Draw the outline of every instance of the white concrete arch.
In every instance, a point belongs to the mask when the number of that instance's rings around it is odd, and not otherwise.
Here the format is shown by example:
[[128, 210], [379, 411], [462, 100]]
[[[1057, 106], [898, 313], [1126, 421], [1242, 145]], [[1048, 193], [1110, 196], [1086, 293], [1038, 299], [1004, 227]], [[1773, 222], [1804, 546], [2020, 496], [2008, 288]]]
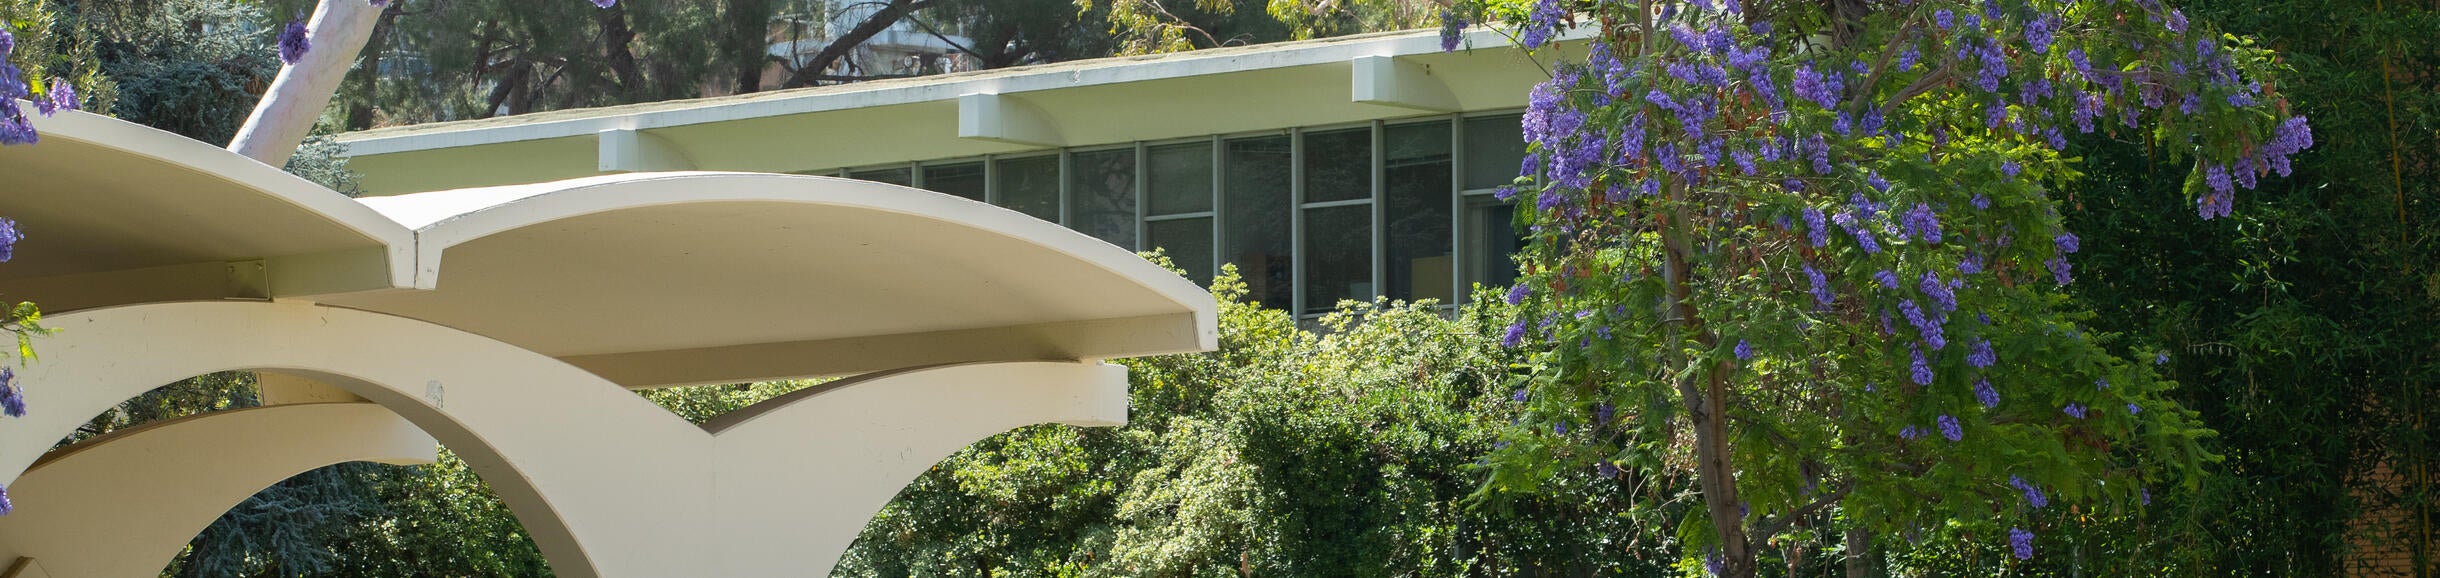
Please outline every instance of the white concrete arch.
[[458, 452], [514, 510], [561, 576], [763, 576], [825, 573], [878, 508], [909, 480], [952, 451], [1010, 428], [1037, 423], [1115, 425], [1126, 420], [1126, 370], [1098, 363], [1040, 362], [947, 366], [862, 376], [762, 404], [700, 428], [620, 387], [565, 363], [500, 342], [425, 322], [382, 314], [301, 303], [191, 302], [98, 309], [52, 318], [64, 331], [42, 343], [43, 358], [21, 373], [32, 415], [0, 422], [0, 474], [12, 481], [50, 445], [88, 417], [134, 395], [185, 376], [232, 368], [277, 370], [330, 383], [394, 411]]
[[315, 377], [395, 411], [459, 453], [513, 509], [561, 576], [672, 576], [693, 574], [689, 567], [654, 552], [708, 547], [691, 511], [708, 510], [708, 496], [682, 490], [709, 484], [708, 472], [659, 460], [711, 452], [710, 438], [699, 429], [636, 395], [571, 366], [492, 340], [423, 322], [380, 314], [294, 303], [190, 302], [97, 309], [46, 319], [63, 331], [42, 341], [40, 361], [21, 366], [30, 415], [0, 422], [0, 478], [11, 482], [53, 443], [86, 419], [128, 398], [186, 376], [224, 370], [271, 369]]
[[908, 483], [949, 455], [985, 438], [1028, 425], [1054, 423], [1091, 427], [1124, 426], [1128, 414], [1127, 370], [1121, 366], [1092, 363], [1014, 363], [953, 366], [883, 373], [842, 380], [740, 409], [704, 425], [718, 436], [719, 523], [725, 531], [718, 559], [731, 565], [728, 576], [768, 576], [795, 569], [811, 569], [810, 575], [826, 575], [871, 518]]
[[17, 511], [0, 518], [0, 561], [30, 556], [58, 575], [100, 578], [149, 578], [157, 575], [187, 543], [230, 508], [272, 484], [316, 468], [352, 460], [402, 464], [432, 463], [436, 441], [416, 426], [377, 405], [366, 403], [323, 403], [249, 408], [209, 413], [118, 432], [53, 452], [9, 486]]

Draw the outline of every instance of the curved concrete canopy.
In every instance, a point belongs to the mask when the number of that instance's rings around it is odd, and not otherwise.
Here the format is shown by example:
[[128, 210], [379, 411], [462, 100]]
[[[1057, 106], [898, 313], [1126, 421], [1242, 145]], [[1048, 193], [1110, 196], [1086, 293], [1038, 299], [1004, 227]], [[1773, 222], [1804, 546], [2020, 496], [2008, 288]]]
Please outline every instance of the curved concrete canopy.
[[0, 295], [34, 301], [55, 312], [156, 302], [241, 298], [313, 301], [389, 313], [467, 330], [570, 362], [629, 388], [748, 381], [971, 362], [1099, 359], [1216, 348], [1216, 305], [1204, 290], [1113, 245], [1003, 208], [912, 188], [835, 178], [745, 173], [650, 173], [352, 200], [228, 151], [123, 121], [74, 112], [37, 120], [43, 141], [0, 153], [0, 168], [17, 184], [0, 190], [0, 205], [31, 234], [22, 259], [0, 268]]
[[[290, 295], [387, 288], [411, 282], [412, 234], [408, 229], [339, 194], [266, 165], [202, 142], [135, 124], [81, 112], [66, 111], [53, 116], [33, 116], [41, 142], [0, 152], [0, 170], [9, 183], [0, 189], [0, 205], [27, 235], [22, 252], [0, 270], [0, 286], [11, 300], [30, 300], [61, 310], [183, 299], [245, 297], [246, 287], [232, 287], [227, 269], [232, 261], [275, 261], [294, 271], [318, 270], [315, 282], [286, 278]], [[255, 276], [265, 286], [274, 280]]]
[[1212, 297], [1190, 282], [1106, 242], [1003, 208], [907, 187], [835, 178], [747, 173], [656, 173], [365, 199], [365, 203], [417, 231], [419, 291], [334, 296], [323, 302], [442, 323], [558, 357], [631, 387], [759, 380], [969, 362], [1095, 359], [1206, 350], [1217, 345]]

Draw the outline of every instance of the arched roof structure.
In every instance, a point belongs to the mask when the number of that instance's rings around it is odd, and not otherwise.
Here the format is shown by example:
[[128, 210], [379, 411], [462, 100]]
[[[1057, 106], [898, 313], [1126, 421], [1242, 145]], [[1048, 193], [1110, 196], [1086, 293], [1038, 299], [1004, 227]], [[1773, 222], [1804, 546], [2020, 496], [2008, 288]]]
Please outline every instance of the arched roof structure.
[[0, 294], [34, 301], [54, 311], [177, 300], [246, 298], [309, 301], [398, 315], [470, 331], [570, 362], [631, 388], [843, 374], [950, 363], [1098, 359], [1205, 350], [1216, 347], [1215, 307], [1203, 289], [1116, 246], [1004, 208], [908, 187], [824, 177], [746, 173], [642, 173], [354, 200], [218, 148], [124, 122], [72, 111], [38, 121], [44, 142], [0, 153], [0, 170], [19, 184], [0, 190], [0, 203], [29, 235], [22, 257], [0, 268]]
[[[508, 500], [563, 576], [756, 576], [824, 573], [881, 502], [940, 457], [996, 431], [1032, 423], [1115, 425], [1125, 421], [1126, 371], [1099, 359], [1215, 349], [1216, 303], [1188, 281], [1107, 243], [1008, 210], [927, 191], [845, 179], [742, 173], [650, 173], [356, 200], [214, 147], [103, 117], [69, 112], [36, 120], [42, 143], [0, 149], [0, 212], [29, 234], [16, 261], [0, 266], [0, 297], [38, 301], [63, 334], [34, 342], [46, 361], [15, 360], [33, 416], [0, 421], [0, 481], [14, 481], [43, 455], [144, 456], [92, 446], [168, 438], [128, 435], [48, 448], [94, 412], [179, 377], [223, 369], [271, 369], [331, 386], [334, 398], [368, 400], [388, 411], [256, 412], [247, 428], [179, 427], [213, 439], [177, 439], [187, 445], [258, 444], [265, 428], [331, 432], [331, 415], [399, 416], [460, 452]], [[695, 427], [622, 389], [862, 373], [817, 393], [775, 399], [712, 427]], [[85, 540], [9, 540], [60, 529], [39, 519], [0, 520], [0, 552], [31, 568], [50, 551], [65, 570], [106, 556], [56, 554]], [[222, 466], [195, 499], [234, 504], [249, 479], [287, 474], [295, 465], [263, 460]], [[374, 436], [316, 446], [313, 459], [396, 460], [400, 437]], [[115, 466], [53, 474], [52, 486], [104, 488]], [[102, 506], [108, 492], [47, 492]]]

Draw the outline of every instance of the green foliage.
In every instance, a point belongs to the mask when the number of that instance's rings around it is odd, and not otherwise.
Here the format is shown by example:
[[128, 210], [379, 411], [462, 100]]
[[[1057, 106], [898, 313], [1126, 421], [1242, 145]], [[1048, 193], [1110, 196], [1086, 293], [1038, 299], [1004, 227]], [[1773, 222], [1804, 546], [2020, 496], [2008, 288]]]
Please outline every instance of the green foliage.
[[48, 95], [53, 83], [64, 81], [73, 86], [81, 106], [107, 111], [115, 99], [116, 89], [96, 63], [94, 40], [82, 31], [73, 12], [73, 4], [48, 0], [0, 0], [0, 26], [15, 37], [15, 47], [7, 59], [24, 71], [24, 79], [32, 93]]
[[242, 124], [280, 66], [265, 29], [267, 16], [257, 5], [226, 0], [84, 0], [75, 13], [79, 29], [94, 39], [96, 57], [93, 61], [119, 86], [121, 97], [110, 107], [94, 107], [115, 117], [213, 144], [226, 144]]
[[1220, 305], [1221, 348], [1215, 352], [1127, 360], [1133, 400], [1129, 426], [1103, 429], [1040, 425], [992, 438], [951, 457], [915, 481], [876, 517], [833, 575], [848, 576], [1316, 576], [1493, 576], [1580, 573], [1659, 575], [1657, 543], [1627, 538], [1620, 512], [1656, 486], [1631, 487], [1583, 474], [1566, 475], [1566, 490], [1485, 509], [1468, 508], [1464, 500], [1477, 484], [1473, 465], [1517, 411], [1506, 390], [1514, 358], [1498, 349], [1486, 321], [1503, 318], [1495, 298], [1456, 313], [1428, 303], [1347, 303], [1306, 332], [1287, 314], [1246, 303], [1245, 286], [1231, 268], [1214, 283]]

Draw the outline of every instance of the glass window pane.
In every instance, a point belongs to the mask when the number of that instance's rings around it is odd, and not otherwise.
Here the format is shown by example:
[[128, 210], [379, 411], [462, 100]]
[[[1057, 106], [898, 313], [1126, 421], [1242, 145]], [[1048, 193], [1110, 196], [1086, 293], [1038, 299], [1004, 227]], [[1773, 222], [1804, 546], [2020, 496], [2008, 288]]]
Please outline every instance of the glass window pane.
[[1466, 152], [1467, 156], [1465, 186], [1467, 190], [1490, 189], [1510, 185], [1519, 174], [1526, 148], [1521, 129], [1521, 115], [1503, 115], [1467, 119], [1465, 127]]
[[1211, 218], [1207, 217], [1147, 222], [1147, 232], [1150, 247], [1163, 249], [1176, 266], [1184, 270], [1187, 277], [1200, 286], [1209, 286], [1214, 268], [1213, 262]]
[[1446, 121], [1385, 127], [1384, 131], [1385, 159], [1384, 174], [1387, 266], [1387, 297], [1403, 300], [1434, 299], [1444, 304], [1453, 303], [1454, 265], [1452, 254], [1452, 203], [1454, 199], [1450, 125]]
[[1289, 310], [1293, 305], [1290, 222], [1292, 213], [1290, 181], [1292, 162], [1289, 137], [1277, 136], [1229, 140], [1225, 146], [1225, 189], [1227, 196], [1224, 214], [1225, 237], [1222, 257], [1236, 266], [1249, 290], [1249, 297], [1267, 308]]
[[1304, 157], [1305, 181], [1304, 200], [1309, 203], [1371, 198], [1371, 133], [1369, 128], [1350, 129], [1304, 133]]
[[848, 172], [848, 178], [871, 181], [903, 186], [909, 186], [912, 182], [912, 170], [909, 166], [888, 168], [857, 170]]
[[1212, 207], [1212, 158], [1210, 142], [1153, 146], [1147, 149], [1149, 212], [1152, 216], [1209, 211]]
[[1124, 149], [1073, 153], [1070, 157], [1070, 196], [1072, 204], [1069, 227], [1129, 250], [1136, 249], [1136, 159], [1132, 148]]
[[1469, 286], [1477, 284], [1489, 287], [1505, 287], [1513, 284], [1518, 275], [1518, 266], [1513, 255], [1523, 246], [1514, 226], [1516, 213], [1514, 204], [1501, 203], [1497, 204], [1478, 204], [1470, 207], [1467, 226], [1470, 240], [1466, 249], [1469, 265], [1466, 280]]
[[932, 165], [928, 164], [922, 167], [925, 189], [980, 201], [985, 200], [985, 178], [986, 172], [983, 163], [978, 162]]
[[1055, 155], [1007, 159], [996, 159], [994, 178], [998, 189], [999, 204], [1036, 218], [1055, 223], [1059, 222], [1059, 158]]
[[1355, 205], [1306, 210], [1305, 249], [1306, 313], [1330, 312], [1341, 299], [1371, 300], [1374, 288], [1371, 272], [1371, 205]]

